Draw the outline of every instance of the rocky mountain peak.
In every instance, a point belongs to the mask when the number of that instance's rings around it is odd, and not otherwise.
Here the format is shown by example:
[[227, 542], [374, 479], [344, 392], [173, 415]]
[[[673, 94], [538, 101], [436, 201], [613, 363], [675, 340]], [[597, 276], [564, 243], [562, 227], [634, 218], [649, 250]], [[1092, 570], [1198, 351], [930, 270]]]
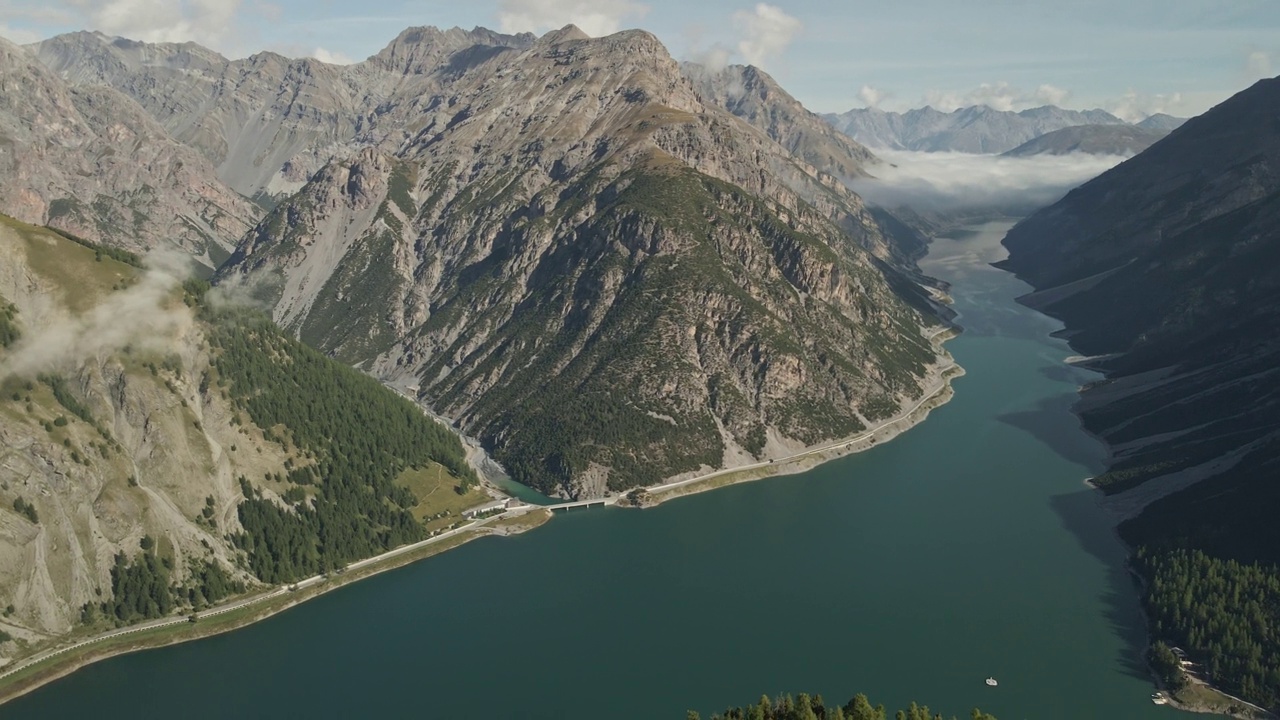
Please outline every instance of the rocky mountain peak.
[[551, 45], [580, 40], [589, 40], [590, 36], [575, 25], [569, 24], [558, 30], [548, 32], [538, 40], [539, 43]]
[[[311, 344], [387, 379], [413, 377], [433, 405], [489, 444], [521, 479], [559, 494], [592, 495], [744, 456], [854, 428], [913, 394], [933, 353], [916, 329], [924, 321], [893, 292], [885, 277], [893, 253], [872, 214], [836, 178], [857, 173], [871, 155], [806, 110], [761, 72], [738, 67], [721, 78], [758, 88], [745, 102], [729, 106], [723, 88], [698, 86], [651, 33], [632, 30], [592, 39], [570, 27], [547, 34], [525, 47], [474, 45], [451, 51], [446, 32], [430, 29], [405, 33], [382, 58], [346, 69], [343, 77], [380, 96], [361, 129], [308, 174], [310, 179], [259, 222], [219, 274], [219, 282], [243, 283], [272, 305], [276, 320]], [[597, 441], [603, 427], [647, 428], [653, 439], [623, 447]], [[402, 67], [411, 51], [423, 64], [417, 76], [387, 71], [387, 57]], [[873, 351], [848, 364], [834, 362], [835, 346]], [[797, 322], [806, 326], [804, 341], [781, 342]], [[820, 427], [803, 403], [830, 410]], [[564, 422], [575, 426], [547, 437], [538, 429]], [[556, 396], [583, 398], [584, 407], [550, 402]]]
[[507, 35], [479, 27], [469, 31], [456, 27], [443, 30], [430, 25], [407, 28], [382, 50], [365, 61], [386, 70], [405, 75], [422, 75], [440, 67], [445, 59], [454, 54], [472, 47], [481, 46], [500, 48], [526, 48], [534, 41], [534, 36], [528, 33]]
[[808, 110], [763, 70], [749, 65], [730, 65], [717, 72], [698, 64], [685, 62], [681, 66], [682, 71], [694, 84], [704, 101], [722, 108], [766, 133], [769, 137], [812, 166], [816, 171], [838, 178], [848, 179], [866, 175], [865, 167], [877, 161], [869, 150], [835, 130], [818, 116]]
[[[680, 77], [679, 66], [659, 39], [651, 33], [641, 30], [626, 30], [602, 37], [592, 38], [572, 24], [559, 30], [550, 32], [538, 39], [533, 49], [541, 52], [543, 58], [554, 60], [555, 67], [574, 65], [593, 69], [615, 69], [625, 67], [644, 67], [646, 71], [668, 79]], [[570, 79], [576, 78], [571, 71]]]
[[1137, 126], [1150, 129], [1171, 131], [1179, 127], [1186, 122], [1186, 118], [1175, 117], [1164, 113], [1154, 113], [1136, 124]]
[[219, 53], [193, 42], [175, 43], [148, 43], [107, 35], [100, 32], [79, 31], [60, 35], [26, 46], [49, 68], [74, 84], [100, 83], [114, 85], [114, 81], [125, 74], [147, 68], [207, 72], [225, 66], [229, 61]]

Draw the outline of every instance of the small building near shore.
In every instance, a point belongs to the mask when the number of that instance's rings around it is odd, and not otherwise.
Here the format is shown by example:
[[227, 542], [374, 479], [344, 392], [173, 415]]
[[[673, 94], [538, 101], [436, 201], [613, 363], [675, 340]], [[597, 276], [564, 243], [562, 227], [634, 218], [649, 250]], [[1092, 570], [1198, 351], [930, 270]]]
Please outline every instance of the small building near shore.
[[463, 516], [469, 518], [473, 518], [499, 509], [503, 510], [507, 509], [512, 501], [512, 498], [506, 498], [498, 500], [468, 509], [463, 511]]

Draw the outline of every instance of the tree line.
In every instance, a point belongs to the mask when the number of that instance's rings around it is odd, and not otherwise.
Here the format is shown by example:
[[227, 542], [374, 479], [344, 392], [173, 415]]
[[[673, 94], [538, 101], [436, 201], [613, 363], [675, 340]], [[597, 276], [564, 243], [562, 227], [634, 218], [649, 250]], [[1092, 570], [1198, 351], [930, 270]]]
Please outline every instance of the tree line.
[[[811, 696], [803, 693], [793, 697], [789, 694], [772, 699], [763, 695], [756, 704], [740, 707], [734, 707], [713, 715], [711, 720], [886, 720], [887, 714], [883, 705], [872, 706], [865, 695], [859, 694], [843, 705], [825, 703], [820, 695]], [[907, 709], [897, 711], [894, 716], [895, 720], [945, 720], [942, 714], [931, 711], [929, 707], [911, 703]], [[971, 720], [997, 720], [992, 716], [974, 707], [969, 716]], [[689, 710], [685, 720], [699, 720], [699, 713]]]
[[111, 573], [111, 593], [104, 601], [86, 603], [81, 609], [81, 621], [90, 625], [102, 618], [118, 626], [149, 619], [164, 617], [180, 607], [199, 609], [245, 590], [244, 583], [233, 579], [216, 561], [196, 559], [190, 562], [187, 584], [179, 585], [172, 581], [173, 561], [167, 557], [160, 557], [156, 551], [156, 543], [149, 535], [141, 541], [141, 552], [131, 559], [121, 552], [115, 556]]
[[1197, 549], [1175, 548], [1155, 549], [1145, 546], [1139, 548], [1133, 561], [1136, 569], [1146, 580], [1145, 603], [1153, 636], [1159, 640], [1152, 652], [1153, 668], [1166, 674], [1170, 654], [1163, 642], [1182, 647], [1201, 673], [1218, 688], [1264, 707], [1280, 710], [1280, 573], [1275, 566], [1218, 559]]
[[20, 331], [16, 323], [17, 311], [15, 306], [0, 298], [0, 348], [7, 347], [14, 343], [20, 336]]
[[464, 490], [478, 481], [457, 436], [425, 415], [417, 406], [383, 387], [379, 382], [283, 334], [266, 316], [242, 311], [213, 311], [204, 307], [203, 315], [212, 322], [210, 334], [218, 385], [225, 387], [235, 406], [264, 431], [264, 435], [294, 453], [285, 481], [314, 485], [317, 491], [308, 501], [295, 494], [289, 508], [259, 492], [242, 476], [241, 487], [245, 498], [238, 510], [242, 531], [231, 540], [248, 554], [251, 571], [266, 583], [287, 582], [338, 569], [353, 561], [425, 538], [425, 530], [409, 510], [419, 502], [411, 492], [393, 482], [403, 471], [438, 462], [462, 483]]

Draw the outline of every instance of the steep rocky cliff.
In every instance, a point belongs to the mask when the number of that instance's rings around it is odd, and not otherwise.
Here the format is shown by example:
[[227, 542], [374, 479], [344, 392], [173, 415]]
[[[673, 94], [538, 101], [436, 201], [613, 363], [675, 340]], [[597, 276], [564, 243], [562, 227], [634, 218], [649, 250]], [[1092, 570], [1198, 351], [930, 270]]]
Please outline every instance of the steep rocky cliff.
[[[592, 40], [570, 26], [522, 47], [474, 46], [416, 67], [415, 94], [385, 109], [378, 126], [399, 141], [367, 147], [331, 162], [252, 230], [220, 278], [225, 284], [243, 283], [275, 307], [276, 318], [304, 338], [385, 378], [414, 377], [425, 397], [487, 443], [518, 479], [562, 495], [596, 495], [689, 471], [782, 454], [791, 448], [853, 433], [916, 398], [935, 352], [921, 333], [928, 321], [892, 289], [923, 306], [918, 289], [891, 266], [896, 252], [872, 213], [834, 177], [704, 98], [653, 36], [636, 30]], [[396, 54], [411, 53], [402, 34]]]
[[27, 222], [52, 225], [86, 238], [134, 250], [176, 246], [211, 267], [226, 259], [235, 242], [259, 216], [259, 210], [218, 181], [212, 165], [201, 154], [173, 140], [140, 106], [117, 91], [101, 86], [75, 88], [66, 84], [23, 49], [0, 39], [0, 208]]
[[767, 133], [769, 137], [818, 170], [847, 181], [867, 176], [867, 167], [878, 162], [870, 151], [836, 130], [819, 116], [806, 109], [768, 74], [753, 66], [732, 65], [716, 72], [695, 63], [685, 62], [682, 67], [707, 103], [724, 109]]
[[461, 72], [466, 66], [506, 47], [523, 47], [533, 40], [531, 35], [508, 36], [478, 28], [473, 31], [410, 28], [378, 54], [361, 63], [341, 68], [309, 58], [293, 59], [266, 51], [235, 62], [193, 43], [144, 43], [87, 32], [68, 33], [30, 46], [38, 58], [74, 86], [110, 86], [134, 99], [177, 139], [197, 149], [217, 167], [218, 177], [240, 193], [268, 202], [296, 191], [329, 160], [362, 145], [385, 143], [391, 148], [403, 141], [408, 131], [398, 108], [439, 87], [430, 71]]
[[[808, 110], [765, 72], [753, 66], [732, 65], [716, 72], [696, 63], [685, 62], [680, 66], [694, 84], [703, 103], [726, 111], [760, 130], [819, 175], [835, 178], [846, 184], [875, 174], [881, 162], [871, 151], [835, 129], [821, 117]], [[927, 237], [911, 229], [891, 211], [881, 208], [871, 208], [879, 233], [868, 234], [862, 228], [853, 228], [853, 235], [864, 239], [866, 247], [898, 268], [909, 273], [915, 269], [915, 263], [927, 250]]]
[[[308, 58], [292, 59], [265, 52], [234, 62], [194, 43], [144, 43], [87, 32], [70, 33], [28, 46], [38, 59], [74, 87], [110, 87], [132, 98], [175, 138], [201, 151], [217, 168], [218, 177], [240, 193], [268, 205], [295, 193], [331, 160], [346, 161], [369, 146], [395, 156], [424, 141], [423, 132], [437, 133], [456, 117], [464, 94], [474, 90], [492, 67], [511, 75], [512, 60], [536, 40], [531, 34], [506, 35], [479, 28], [470, 30], [417, 27], [405, 30], [384, 49], [361, 63], [339, 67]], [[713, 75], [688, 65], [698, 84], [694, 89], [676, 75], [662, 81], [681, 85], [691, 108], [721, 107], [755, 125], [787, 152], [783, 156], [771, 142], [766, 149], [769, 174], [782, 177], [804, 200], [840, 214], [856, 238], [879, 256], [905, 266], [911, 262], [864, 217], [859, 203], [849, 206], [847, 192], [833, 201], [828, 190], [851, 178], [863, 176], [874, 157], [864, 148], [833, 130], [757, 69], [735, 66]], [[492, 77], [486, 102], [491, 106], [512, 102], [532, 89], [514, 86], [509, 77]], [[582, 83], [566, 62], [558, 91], [568, 92]], [[541, 130], [564, 131], [536, 122], [520, 129], [526, 140]], [[548, 36], [568, 41], [585, 37], [571, 26]], [[563, 103], [555, 113], [575, 116], [583, 108]], [[725, 168], [719, 175], [735, 172], [750, 180], [751, 168]], [[628, 78], [611, 74], [605, 78], [623, 88]], [[632, 105], [648, 102], [633, 96]], [[584, 65], [581, 53], [573, 62]]]

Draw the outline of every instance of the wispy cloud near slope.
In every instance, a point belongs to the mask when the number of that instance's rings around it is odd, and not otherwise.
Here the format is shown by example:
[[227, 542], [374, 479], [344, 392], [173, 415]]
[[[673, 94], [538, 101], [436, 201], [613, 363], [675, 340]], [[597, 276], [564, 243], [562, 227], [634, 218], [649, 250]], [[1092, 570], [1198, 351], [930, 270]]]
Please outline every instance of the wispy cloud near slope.
[[770, 60], [782, 54], [804, 27], [800, 20], [788, 14], [779, 7], [762, 2], [756, 4], [753, 9], [734, 12], [733, 23], [742, 36], [736, 47], [739, 53], [747, 63], [763, 68]]
[[28, 376], [53, 369], [70, 369], [90, 358], [120, 350], [130, 345], [164, 351], [193, 323], [193, 316], [185, 305], [173, 302], [173, 291], [191, 271], [190, 257], [176, 252], [170, 253], [153, 252], [146, 257], [148, 268], [137, 283], [125, 290], [113, 293], [96, 306], [82, 315], [60, 318], [23, 336], [6, 354], [0, 366], [0, 381], [12, 376]]

